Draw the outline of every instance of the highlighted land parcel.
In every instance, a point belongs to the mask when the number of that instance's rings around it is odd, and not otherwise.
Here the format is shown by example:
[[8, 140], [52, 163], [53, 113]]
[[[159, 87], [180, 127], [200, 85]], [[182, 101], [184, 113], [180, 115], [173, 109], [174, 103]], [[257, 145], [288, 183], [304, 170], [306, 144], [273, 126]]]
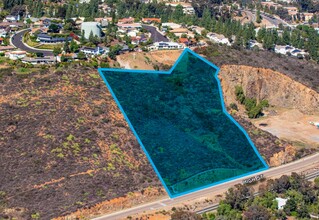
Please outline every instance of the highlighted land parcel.
[[269, 168], [259, 154], [246, 132], [226, 111], [223, 100], [219, 81], [217, 77], [219, 68], [190, 50], [186, 48], [170, 71], [131, 70], [121, 69], [99, 69], [100, 74], [114, 98], [153, 167], [167, 191], [170, 197], [175, 197], [233, 179], [260, 171]]

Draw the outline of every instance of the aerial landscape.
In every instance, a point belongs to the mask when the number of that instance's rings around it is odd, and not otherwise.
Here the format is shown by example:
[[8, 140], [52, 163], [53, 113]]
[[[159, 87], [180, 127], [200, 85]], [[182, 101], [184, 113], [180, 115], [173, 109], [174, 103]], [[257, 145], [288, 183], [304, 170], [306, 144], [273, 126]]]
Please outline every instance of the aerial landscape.
[[264, 219], [319, 219], [319, 2], [315, 0], [179, 0], [175, 1], [129, 0], [0, 0], [0, 219], [94, 219], [98, 220], [135, 219], [167, 220]]

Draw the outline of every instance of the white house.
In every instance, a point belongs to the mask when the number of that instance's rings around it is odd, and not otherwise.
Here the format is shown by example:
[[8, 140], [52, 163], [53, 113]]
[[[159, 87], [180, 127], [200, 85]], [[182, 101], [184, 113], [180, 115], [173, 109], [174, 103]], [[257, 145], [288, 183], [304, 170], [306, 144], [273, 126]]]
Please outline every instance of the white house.
[[103, 54], [105, 51], [102, 47], [98, 47], [94, 48], [90, 47], [83, 47], [79, 50], [82, 52], [87, 55], [91, 55], [91, 56]]
[[228, 37], [227, 39], [224, 35], [213, 33], [211, 33], [211, 32], [207, 34], [207, 37], [212, 41], [219, 44], [225, 44], [229, 46], [231, 45], [231, 44], [228, 39]]
[[183, 49], [184, 47], [184, 46], [175, 42], [158, 42], [154, 43], [151, 47], [150, 45], [149, 50], [168, 50], [179, 49]]
[[22, 59], [22, 58], [26, 57], [26, 53], [28, 52], [25, 51], [10, 51], [5, 53], [5, 57], [6, 57], [12, 60]]
[[49, 56], [45, 57], [38, 57], [34, 58], [30, 57], [26, 57], [21, 60], [23, 63], [27, 63], [35, 65], [38, 64], [54, 64], [56, 62], [56, 58], [52, 56]]
[[296, 57], [301, 56], [303, 57], [308, 54], [308, 53], [300, 49], [293, 47], [289, 45], [284, 46], [276, 45], [275, 48], [275, 52], [280, 54], [287, 55], [295, 56]]
[[19, 16], [7, 15], [9, 16], [6, 16], [4, 20], [8, 22], [15, 22], [19, 20]]
[[164, 27], [174, 29], [182, 27], [181, 26], [181, 25], [176, 23], [168, 22], [166, 23], [162, 23], [162, 28], [166, 28]]
[[282, 210], [286, 204], [286, 201], [287, 203], [288, 199], [279, 198], [279, 197], [274, 200], [276, 200], [278, 204], [277, 208], [279, 209], [277, 210]]

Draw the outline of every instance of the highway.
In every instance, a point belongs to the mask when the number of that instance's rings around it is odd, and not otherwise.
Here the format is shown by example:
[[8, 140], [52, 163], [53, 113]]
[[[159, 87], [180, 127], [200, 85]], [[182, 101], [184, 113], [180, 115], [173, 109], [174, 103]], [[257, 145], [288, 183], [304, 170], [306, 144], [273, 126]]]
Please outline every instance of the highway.
[[11, 41], [12, 43], [15, 47], [28, 52], [31, 53], [43, 53], [44, 56], [53, 56], [53, 52], [48, 50], [44, 50], [32, 48], [24, 44], [22, 39], [25, 33], [29, 31], [30, 31], [30, 29], [26, 29], [21, 31], [16, 33], [16, 34], [12, 36]]
[[242, 183], [243, 180], [260, 174], [263, 174], [265, 178], [277, 178], [283, 175], [289, 175], [293, 172], [300, 172], [305, 170], [311, 166], [318, 164], [319, 166], [319, 153], [298, 160], [278, 167], [272, 168], [267, 170], [234, 180], [214, 186], [172, 199], [168, 198], [134, 207], [109, 214], [99, 217], [98, 217], [93, 220], [111, 220], [124, 219], [128, 216], [133, 215], [147, 211], [154, 210], [158, 210], [166, 207], [167, 206], [177, 206], [182, 204], [188, 201], [191, 201], [202, 197], [205, 198], [207, 194], [212, 194], [218, 192], [225, 191], [229, 188], [239, 183]]
[[151, 38], [154, 43], [157, 42], [169, 42], [169, 39], [168, 39], [159, 32], [158, 31], [155, 27], [147, 25], [142, 25], [143, 29], [144, 28], [151, 33]]

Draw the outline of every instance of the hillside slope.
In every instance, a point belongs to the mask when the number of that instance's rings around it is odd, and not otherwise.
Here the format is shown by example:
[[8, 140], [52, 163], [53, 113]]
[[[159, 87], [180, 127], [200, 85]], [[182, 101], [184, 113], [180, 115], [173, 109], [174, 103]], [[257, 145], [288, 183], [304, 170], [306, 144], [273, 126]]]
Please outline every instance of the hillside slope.
[[[102, 201], [108, 200], [136, 192], [143, 194], [148, 187], [154, 188], [154, 197], [165, 193], [156, 175], [102, 80], [96, 70], [79, 67], [71, 67], [62, 71], [42, 70], [29, 74], [19, 74], [8, 72], [1, 77], [0, 90], [0, 168], [0, 213], [0, 217], [16, 217], [20, 219], [31, 219], [32, 214], [38, 213], [41, 219], [49, 219], [74, 212], [79, 208], [87, 207]], [[148, 199], [145, 193], [144, 200]]]

